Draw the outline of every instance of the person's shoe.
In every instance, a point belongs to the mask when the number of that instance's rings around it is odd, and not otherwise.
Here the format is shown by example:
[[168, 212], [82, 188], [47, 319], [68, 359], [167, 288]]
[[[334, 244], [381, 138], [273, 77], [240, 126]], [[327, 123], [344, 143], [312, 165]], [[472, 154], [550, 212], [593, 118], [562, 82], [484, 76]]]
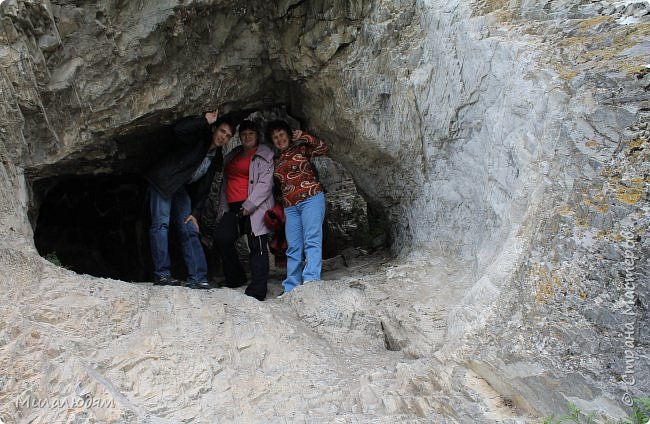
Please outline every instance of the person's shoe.
[[193, 289], [211, 289], [212, 287], [208, 282], [204, 281], [205, 282], [199, 282], [189, 283], [189, 281], [186, 285], [186, 287]]
[[284, 291], [275, 298], [279, 299], [283, 298], [286, 294], [287, 295], [288, 292], [284, 292]]
[[250, 297], [254, 298], [259, 301], [261, 302], [265, 300], [265, 297], [263, 297], [259, 295], [249, 293], [245, 292], [245, 296], [246, 295]]
[[183, 282], [170, 276], [164, 276], [160, 277], [154, 277], [153, 285], [158, 286], [179, 286], [183, 285]]
[[224, 287], [229, 288], [236, 288], [241, 287], [247, 284], [247, 281], [237, 282], [229, 282], [224, 280], [218, 283], [218, 287], [220, 288]]

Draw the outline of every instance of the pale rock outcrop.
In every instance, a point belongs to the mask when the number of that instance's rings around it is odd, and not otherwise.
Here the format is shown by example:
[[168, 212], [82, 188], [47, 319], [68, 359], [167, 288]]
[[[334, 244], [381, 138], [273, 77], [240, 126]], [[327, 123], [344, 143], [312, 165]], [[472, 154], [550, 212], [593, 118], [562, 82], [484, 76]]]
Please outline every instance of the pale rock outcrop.
[[[317, 422], [523, 422], [562, 411], [569, 400], [602, 416], [622, 417], [628, 398], [648, 393], [649, 211], [648, 183], [648, 3], [635, 1], [336, 1], [233, 2], [229, 1], [163, 2], [8, 0], [2, 3], [0, 59], [1, 158], [0, 277], [0, 418], [5, 421], [65, 422], [294, 421]], [[345, 166], [370, 205], [385, 212], [398, 258], [362, 257], [281, 299], [260, 303], [228, 290], [201, 292], [133, 284], [75, 274], [47, 263], [35, 253], [27, 211], [39, 205], [34, 181], [69, 174], [117, 173], [146, 164], [150, 151], [135, 136], [218, 102], [225, 111], [265, 109], [284, 102], [305, 127], [332, 144], [331, 157]], [[74, 400], [90, 398], [112, 403], [58, 409], [29, 404], [29, 400]]]

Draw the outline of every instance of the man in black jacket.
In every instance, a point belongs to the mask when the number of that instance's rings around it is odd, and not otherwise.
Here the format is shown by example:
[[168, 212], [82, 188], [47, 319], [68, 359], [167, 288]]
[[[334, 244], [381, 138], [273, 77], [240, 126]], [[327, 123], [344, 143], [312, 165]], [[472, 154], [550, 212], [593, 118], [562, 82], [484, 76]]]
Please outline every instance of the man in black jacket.
[[200, 240], [198, 222], [196, 217], [207, 197], [215, 172], [221, 169], [223, 161], [222, 148], [231, 138], [235, 129], [232, 124], [222, 119], [218, 119], [218, 109], [198, 117], [184, 118], [175, 124], [174, 129], [176, 141], [175, 150], [147, 173], [146, 177], [150, 184], [149, 190], [151, 218], [150, 245], [153, 263], [154, 285], [179, 285], [183, 283], [171, 276], [168, 243], [168, 232], [170, 221], [179, 234], [183, 256], [187, 269], [187, 287], [205, 289], [209, 288], [206, 259]]

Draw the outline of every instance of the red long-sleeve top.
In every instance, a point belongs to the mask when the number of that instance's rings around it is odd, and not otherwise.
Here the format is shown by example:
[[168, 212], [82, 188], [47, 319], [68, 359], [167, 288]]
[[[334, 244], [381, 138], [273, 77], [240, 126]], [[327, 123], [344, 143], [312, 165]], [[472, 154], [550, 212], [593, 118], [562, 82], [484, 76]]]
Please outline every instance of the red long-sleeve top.
[[[310, 159], [311, 157], [324, 155], [328, 151], [328, 147], [324, 142], [309, 134], [303, 132], [300, 139], [293, 141], [294, 144], [287, 148], [275, 161], [275, 167], [274, 176], [280, 184], [282, 195], [282, 203], [285, 208], [296, 205], [302, 201], [323, 191], [322, 186], [316, 177]], [[298, 144], [303, 140], [305, 144]]]

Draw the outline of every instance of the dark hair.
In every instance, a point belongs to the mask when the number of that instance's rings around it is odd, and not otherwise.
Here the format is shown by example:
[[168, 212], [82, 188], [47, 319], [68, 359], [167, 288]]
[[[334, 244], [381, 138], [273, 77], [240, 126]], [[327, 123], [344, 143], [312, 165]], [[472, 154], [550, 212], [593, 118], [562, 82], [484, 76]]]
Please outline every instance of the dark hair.
[[214, 130], [223, 124], [225, 124], [229, 126], [233, 135], [234, 135], [236, 131], [236, 127], [233, 122], [227, 119], [223, 118], [218, 118], [211, 126]]
[[285, 130], [290, 140], [292, 136], [292, 129], [286, 121], [280, 120], [274, 120], [267, 124], [266, 129], [266, 139], [270, 142], [272, 141], [271, 134], [276, 131], [281, 130]]
[[244, 131], [246, 130], [250, 130], [254, 131], [259, 137], [259, 130], [257, 125], [255, 122], [248, 120], [243, 120], [239, 125], [238, 133], [240, 134]]

